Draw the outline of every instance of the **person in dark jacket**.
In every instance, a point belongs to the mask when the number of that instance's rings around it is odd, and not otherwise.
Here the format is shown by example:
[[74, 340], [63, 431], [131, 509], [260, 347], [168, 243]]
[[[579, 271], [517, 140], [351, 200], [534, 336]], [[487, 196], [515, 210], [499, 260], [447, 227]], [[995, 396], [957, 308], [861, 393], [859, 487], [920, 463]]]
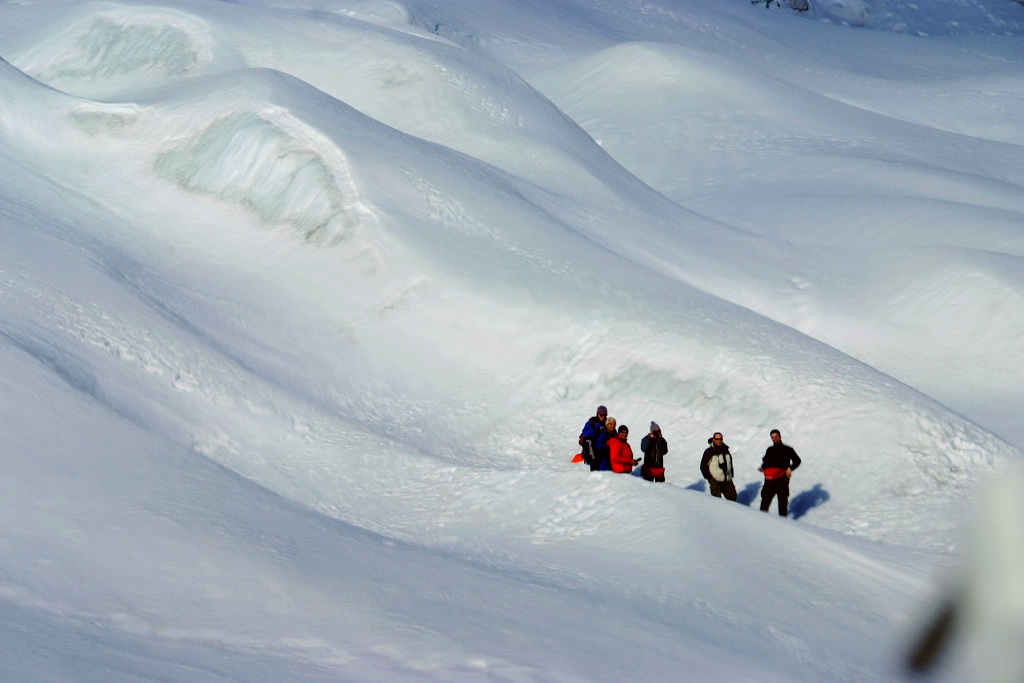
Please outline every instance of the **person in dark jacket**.
[[582, 448], [582, 454], [584, 462], [590, 466], [591, 471], [597, 470], [599, 466], [599, 460], [596, 453], [597, 441], [600, 435], [605, 432], [605, 424], [608, 412], [606, 407], [602, 405], [597, 408], [596, 415], [590, 418], [584, 426], [581, 432], [579, 442]]
[[610, 457], [610, 453], [608, 444], [610, 440], [616, 438], [616, 426], [617, 422], [615, 418], [609, 416], [606, 421], [606, 429], [597, 439], [595, 452], [598, 459], [599, 465], [597, 469], [601, 471], [607, 471], [611, 470]]
[[644, 454], [643, 464], [641, 468], [641, 475], [645, 480], [655, 482], [665, 482], [665, 472], [663, 457], [667, 452], [667, 443], [661, 433], [660, 426], [652, 420], [649, 434], [641, 440], [641, 450]]
[[771, 431], [770, 435], [773, 443], [766, 451], [760, 470], [764, 475], [765, 480], [761, 493], [760, 511], [768, 512], [773, 498], [778, 496], [778, 507], [780, 516], [786, 517], [788, 513], [789, 481], [793, 472], [801, 464], [801, 460], [793, 448], [783, 443], [781, 439], [781, 433], [777, 429]]
[[709, 447], [704, 451], [700, 466], [701, 474], [708, 482], [711, 495], [715, 497], [724, 497], [730, 501], [737, 501], [737, 493], [733, 479], [734, 472], [732, 456], [728, 447], [724, 442], [724, 436], [717, 432], [708, 441]]

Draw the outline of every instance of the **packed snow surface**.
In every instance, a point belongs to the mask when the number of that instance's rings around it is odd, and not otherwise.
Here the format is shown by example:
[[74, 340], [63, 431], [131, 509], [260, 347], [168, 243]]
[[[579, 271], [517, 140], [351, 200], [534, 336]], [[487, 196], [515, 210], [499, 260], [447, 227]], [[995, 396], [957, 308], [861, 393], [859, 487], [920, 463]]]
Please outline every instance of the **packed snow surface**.
[[[1008, 0], [840, 0], [751, 4], [748, 0], [22, 0], [0, 4], [0, 680], [9, 681], [334, 681], [901, 680], [907, 651], [947, 593], [967, 601], [959, 642], [936, 666], [941, 680], [1018, 680], [1024, 617], [1020, 500], [1004, 490], [979, 506], [991, 478], [1014, 482], [1024, 431], [1024, 5]], [[634, 451], [655, 420], [669, 442], [664, 485], [572, 464], [580, 428], [600, 403], [629, 431]], [[790, 519], [759, 512], [760, 462], [774, 427], [804, 460], [791, 481]], [[722, 431], [735, 459], [739, 505], [711, 497], [697, 467], [709, 436]]]

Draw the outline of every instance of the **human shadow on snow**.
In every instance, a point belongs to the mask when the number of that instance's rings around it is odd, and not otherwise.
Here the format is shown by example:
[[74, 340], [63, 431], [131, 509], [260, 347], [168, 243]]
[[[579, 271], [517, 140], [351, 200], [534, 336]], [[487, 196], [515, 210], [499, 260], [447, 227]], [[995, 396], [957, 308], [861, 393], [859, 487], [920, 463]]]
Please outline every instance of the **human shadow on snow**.
[[804, 515], [810, 510], [821, 505], [830, 499], [830, 495], [827, 491], [823, 489], [821, 483], [816, 483], [813, 488], [802, 492], [791, 498], [789, 504], [789, 516], [793, 519], [798, 519]]
[[[821, 505], [830, 499], [830, 494], [822, 488], [822, 483], [816, 483], [812, 489], [806, 490], [790, 498], [788, 509], [788, 516], [792, 519], [799, 519], [812, 509]], [[749, 507], [757, 501], [762, 487], [762, 482], [748, 483], [743, 489], [737, 492], [737, 503]], [[707, 491], [707, 485], [706, 480], [700, 479], [685, 487], [688, 490], [694, 490], [702, 493]]]
[[[744, 489], [737, 492], [737, 502], [748, 507], [757, 499], [761, 484], [756, 482], [748, 484]], [[700, 492], [707, 492], [707, 483], [705, 479], [700, 479], [686, 487], [687, 490], [692, 490]]]
[[762, 484], [758, 482], [754, 482], [746, 485], [742, 490], [737, 492], [737, 500], [736, 502], [748, 507], [757, 499]]

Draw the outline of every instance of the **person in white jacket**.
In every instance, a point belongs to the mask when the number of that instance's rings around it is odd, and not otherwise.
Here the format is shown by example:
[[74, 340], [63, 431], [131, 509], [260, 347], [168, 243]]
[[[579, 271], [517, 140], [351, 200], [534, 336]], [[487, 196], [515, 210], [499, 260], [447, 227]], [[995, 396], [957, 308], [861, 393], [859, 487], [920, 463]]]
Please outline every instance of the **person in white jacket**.
[[724, 436], [717, 432], [708, 440], [709, 448], [704, 451], [700, 467], [702, 475], [708, 480], [711, 494], [716, 497], [724, 497], [728, 500], [737, 501], [737, 493], [733, 480], [733, 461], [729, 448], [724, 442]]

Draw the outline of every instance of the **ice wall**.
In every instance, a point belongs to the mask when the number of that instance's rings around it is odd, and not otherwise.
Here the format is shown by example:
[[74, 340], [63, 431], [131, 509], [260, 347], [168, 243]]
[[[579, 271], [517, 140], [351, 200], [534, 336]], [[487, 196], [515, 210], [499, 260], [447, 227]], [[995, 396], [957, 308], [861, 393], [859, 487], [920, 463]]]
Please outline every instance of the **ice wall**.
[[[262, 116], [253, 112], [238, 113], [216, 121], [179, 146], [158, 154], [153, 165], [157, 173], [191, 191], [206, 193], [226, 200], [242, 203], [263, 225], [287, 224], [302, 234], [306, 240], [330, 244], [339, 243], [363, 222], [371, 219], [371, 215], [361, 204], [343, 156], [325, 139], [305, 128], [308, 139], [304, 141], [294, 137], [266, 116], [280, 121], [287, 116], [283, 111], [270, 109]], [[288, 119], [293, 128], [304, 128], [292, 119]]]

